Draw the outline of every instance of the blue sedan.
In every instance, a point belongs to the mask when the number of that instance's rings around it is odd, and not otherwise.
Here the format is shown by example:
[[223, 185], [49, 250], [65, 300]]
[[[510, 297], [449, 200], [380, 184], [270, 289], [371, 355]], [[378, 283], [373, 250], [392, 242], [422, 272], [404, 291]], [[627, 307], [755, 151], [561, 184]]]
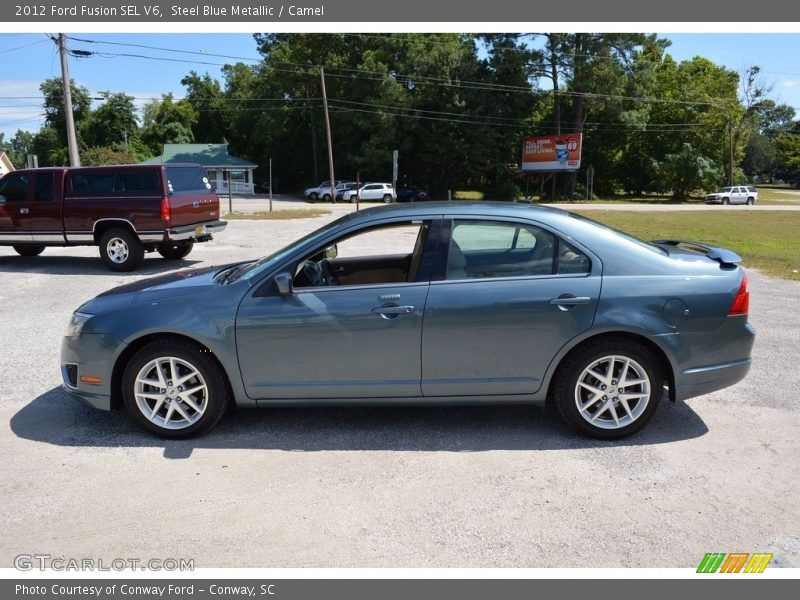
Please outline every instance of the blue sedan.
[[61, 364], [65, 389], [72, 395], [104, 410], [122, 402], [134, 420], [152, 433], [173, 439], [210, 431], [230, 406], [261, 406], [400, 403], [407, 404], [534, 403], [551, 399], [567, 422], [588, 436], [612, 440], [637, 432], [651, 419], [662, 396], [677, 401], [729, 387], [747, 375], [755, 332], [748, 322], [749, 285], [736, 253], [699, 243], [670, 240], [648, 243], [565, 211], [512, 203], [429, 203], [385, 206], [346, 215], [262, 260], [173, 273], [118, 287], [87, 302], [74, 313], [62, 345]]

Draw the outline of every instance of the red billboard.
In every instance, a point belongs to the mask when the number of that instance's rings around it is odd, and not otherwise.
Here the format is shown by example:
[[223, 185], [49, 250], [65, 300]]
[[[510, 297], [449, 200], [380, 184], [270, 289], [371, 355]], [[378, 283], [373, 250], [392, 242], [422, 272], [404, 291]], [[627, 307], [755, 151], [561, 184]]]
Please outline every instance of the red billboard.
[[582, 142], [582, 133], [571, 133], [530, 137], [524, 141], [523, 148], [522, 171], [572, 171], [580, 169]]

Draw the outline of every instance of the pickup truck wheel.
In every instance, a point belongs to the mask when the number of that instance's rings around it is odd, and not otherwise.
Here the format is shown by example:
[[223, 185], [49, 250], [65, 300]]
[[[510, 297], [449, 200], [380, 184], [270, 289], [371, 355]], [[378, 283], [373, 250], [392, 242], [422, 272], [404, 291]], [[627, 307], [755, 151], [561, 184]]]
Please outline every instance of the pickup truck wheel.
[[141, 263], [144, 257], [144, 246], [132, 231], [121, 228], [113, 228], [103, 234], [100, 241], [100, 256], [108, 268], [114, 271], [124, 272], [135, 270]]
[[29, 257], [36, 256], [40, 254], [45, 250], [45, 245], [27, 244], [25, 245], [14, 245], [13, 248], [18, 254], [22, 256]]
[[157, 250], [158, 252], [163, 258], [173, 260], [178, 260], [187, 256], [193, 249], [194, 242], [188, 242], [183, 244], [162, 244], [158, 245]]

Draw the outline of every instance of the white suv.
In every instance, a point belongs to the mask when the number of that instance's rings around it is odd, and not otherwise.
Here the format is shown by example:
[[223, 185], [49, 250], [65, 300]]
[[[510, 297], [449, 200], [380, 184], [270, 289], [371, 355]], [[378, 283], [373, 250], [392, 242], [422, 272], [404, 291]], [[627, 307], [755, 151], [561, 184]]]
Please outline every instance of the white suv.
[[724, 187], [718, 192], [706, 196], [705, 200], [707, 204], [715, 203], [728, 204], [744, 204], [751, 205], [758, 201], [758, 193], [756, 188], [751, 186], [735, 186], [731, 187]]
[[358, 199], [362, 201], [377, 200], [383, 200], [386, 204], [396, 200], [396, 193], [391, 184], [387, 183], [367, 183], [357, 190], [348, 190], [343, 193], [342, 198], [346, 201], [354, 202]]

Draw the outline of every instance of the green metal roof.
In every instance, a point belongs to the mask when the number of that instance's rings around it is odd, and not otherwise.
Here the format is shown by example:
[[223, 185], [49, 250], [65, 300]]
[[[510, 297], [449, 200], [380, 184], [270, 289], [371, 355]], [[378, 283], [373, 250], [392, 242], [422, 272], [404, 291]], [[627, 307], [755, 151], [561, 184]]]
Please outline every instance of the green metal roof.
[[256, 168], [258, 165], [242, 159], [229, 155], [227, 144], [165, 144], [162, 155], [145, 161], [141, 164], [182, 163], [196, 163], [208, 167], [225, 167]]

